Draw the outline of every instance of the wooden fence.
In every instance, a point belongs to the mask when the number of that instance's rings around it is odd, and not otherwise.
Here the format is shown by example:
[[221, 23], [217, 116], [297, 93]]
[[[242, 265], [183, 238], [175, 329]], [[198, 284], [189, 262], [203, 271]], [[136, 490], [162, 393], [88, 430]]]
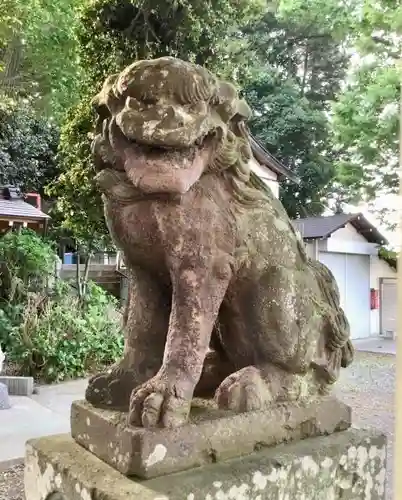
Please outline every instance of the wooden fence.
[[[122, 276], [116, 268], [116, 265], [94, 264], [90, 264], [89, 269], [88, 278], [106, 290], [120, 300], [121, 294], [122, 280]], [[59, 277], [64, 280], [73, 282], [76, 278], [77, 269], [75, 264], [62, 264], [59, 273]], [[85, 270], [85, 265], [80, 265], [79, 269], [82, 277]]]

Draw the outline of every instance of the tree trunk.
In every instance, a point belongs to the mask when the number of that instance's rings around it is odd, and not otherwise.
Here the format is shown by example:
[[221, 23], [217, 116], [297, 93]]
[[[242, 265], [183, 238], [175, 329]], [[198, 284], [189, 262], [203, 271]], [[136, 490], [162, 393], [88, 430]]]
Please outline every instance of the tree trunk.
[[81, 300], [83, 295], [82, 290], [82, 283], [80, 271], [80, 253], [77, 249], [76, 256], [77, 260], [76, 261], [76, 284], [78, 295], [79, 300]]
[[309, 60], [308, 43], [306, 42], [305, 48], [305, 52], [303, 64], [303, 74], [301, 84], [301, 88], [300, 93], [301, 97], [303, 97], [305, 93], [305, 88], [307, 79], [308, 65]]
[[86, 256], [84, 271], [84, 275], [82, 281], [82, 287], [83, 295], [84, 297], [87, 291], [88, 277], [89, 275], [90, 263], [92, 256], [92, 252], [88, 252]]

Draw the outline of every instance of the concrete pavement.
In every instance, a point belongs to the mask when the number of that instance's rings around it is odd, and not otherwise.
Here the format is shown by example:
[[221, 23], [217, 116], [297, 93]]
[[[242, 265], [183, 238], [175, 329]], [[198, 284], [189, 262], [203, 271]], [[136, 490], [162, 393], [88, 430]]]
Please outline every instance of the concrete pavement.
[[38, 394], [32, 395], [32, 399], [42, 406], [49, 409], [56, 414], [70, 417], [70, 408], [73, 400], [84, 398], [85, 391], [87, 386], [87, 379], [81, 379], [79, 380], [71, 381], [59, 384], [40, 386], [38, 388]]
[[40, 386], [38, 394], [31, 397], [15, 396], [10, 397], [12, 408], [0, 411], [0, 467], [2, 462], [11, 462], [24, 456], [25, 450], [25, 444], [28, 439], [55, 434], [66, 433], [70, 432], [70, 409], [72, 400], [83, 399], [87, 383], [86, 379], [49, 386]]
[[368, 352], [380, 354], [396, 354], [396, 340], [378, 337], [372, 337], [374, 338], [358, 339], [353, 341], [353, 345], [357, 351]]

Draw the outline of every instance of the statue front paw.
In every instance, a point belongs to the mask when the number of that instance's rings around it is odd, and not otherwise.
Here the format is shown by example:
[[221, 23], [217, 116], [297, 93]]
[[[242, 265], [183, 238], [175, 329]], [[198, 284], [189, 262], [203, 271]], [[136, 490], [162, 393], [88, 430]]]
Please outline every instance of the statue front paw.
[[87, 387], [85, 397], [87, 401], [95, 406], [113, 409], [123, 411], [127, 411], [129, 407], [130, 395], [133, 389], [138, 383], [138, 379], [132, 371], [128, 370], [124, 370], [118, 367], [114, 367], [109, 370], [98, 374], [91, 378]]
[[183, 385], [176, 381], [171, 382], [167, 377], [163, 377], [157, 374], [157, 375], [133, 390], [130, 400], [130, 407], [128, 417], [128, 425], [141, 426], [148, 428], [155, 427], [161, 427], [172, 428], [181, 426], [187, 422], [191, 405], [192, 391], [185, 390]]

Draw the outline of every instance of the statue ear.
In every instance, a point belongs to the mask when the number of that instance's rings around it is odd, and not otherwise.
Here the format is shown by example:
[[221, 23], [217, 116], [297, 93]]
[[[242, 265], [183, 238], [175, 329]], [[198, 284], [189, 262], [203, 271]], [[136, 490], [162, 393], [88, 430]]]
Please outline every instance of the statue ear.
[[240, 99], [237, 104], [237, 115], [239, 115], [240, 116], [242, 120], [246, 121], [250, 119], [252, 115], [252, 110], [244, 99]]

